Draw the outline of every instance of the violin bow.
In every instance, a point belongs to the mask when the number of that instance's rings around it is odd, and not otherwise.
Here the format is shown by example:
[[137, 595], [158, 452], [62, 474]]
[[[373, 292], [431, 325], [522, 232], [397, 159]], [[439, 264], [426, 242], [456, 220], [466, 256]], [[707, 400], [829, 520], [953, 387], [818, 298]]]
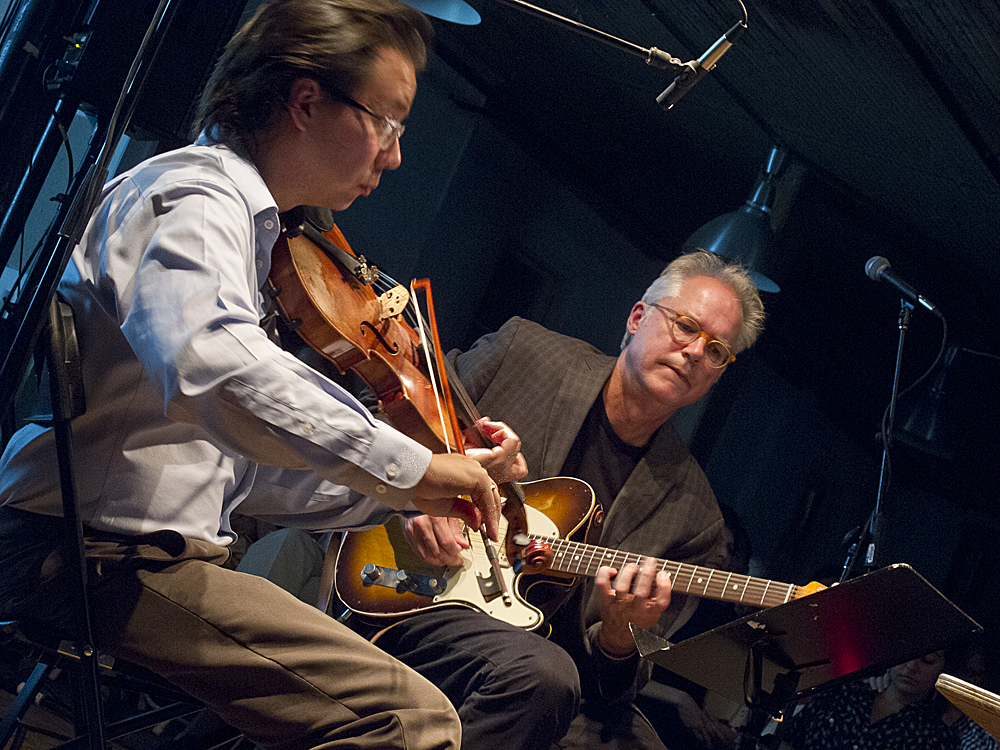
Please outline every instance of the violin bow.
[[[479, 438], [480, 447], [491, 448], [499, 445], [485, 434], [479, 422], [481, 417], [451, 364], [444, 358], [440, 344], [429, 280], [425, 278], [411, 281], [412, 294], [421, 340], [434, 356], [427, 359], [429, 363], [433, 359], [439, 374], [445, 406], [456, 436], [461, 435], [452, 393], [456, 395], [462, 407], [464, 419]], [[515, 482], [502, 482], [501, 488], [507, 501], [503, 508], [503, 515], [508, 521], [508, 531], [505, 541], [505, 549], [511, 562], [516, 558], [517, 548], [514, 538], [527, 532], [524, 490]], [[487, 556], [505, 601], [509, 603], [510, 594], [500, 569], [500, 563], [492, 543], [481, 526], [480, 532], [484, 543]], [[432, 343], [426, 341], [425, 329], [416, 298], [416, 288], [423, 290], [426, 300]], [[428, 365], [429, 372], [435, 369]]]

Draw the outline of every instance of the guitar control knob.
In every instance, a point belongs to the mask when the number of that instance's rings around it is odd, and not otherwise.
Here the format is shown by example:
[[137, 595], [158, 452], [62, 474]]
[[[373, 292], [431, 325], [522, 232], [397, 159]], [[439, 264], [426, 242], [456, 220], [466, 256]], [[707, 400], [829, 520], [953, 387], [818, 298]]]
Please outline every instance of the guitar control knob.
[[376, 565], [370, 563], [365, 565], [361, 572], [362, 581], [364, 586], [370, 586], [379, 582], [383, 577], [383, 571]]
[[414, 588], [414, 584], [408, 573], [404, 570], [397, 570], [395, 574], [396, 582], [396, 591], [402, 591], [411, 590]]

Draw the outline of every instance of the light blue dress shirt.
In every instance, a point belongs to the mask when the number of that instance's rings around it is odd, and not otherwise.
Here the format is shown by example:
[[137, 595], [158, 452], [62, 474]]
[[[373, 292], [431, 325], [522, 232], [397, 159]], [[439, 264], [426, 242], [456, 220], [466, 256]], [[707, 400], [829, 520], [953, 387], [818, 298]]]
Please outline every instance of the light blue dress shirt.
[[[228, 517], [235, 508], [276, 524], [324, 531], [381, 524], [396, 509], [411, 509], [412, 489], [429, 466], [430, 451], [370, 415], [349, 393], [272, 343], [259, 325], [265, 302], [260, 290], [269, 270], [271, 248], [279, 232], [277, 207], [255, 167], [223, 146], [202, 142], [153, 158], [109, 182], [59, 288], [74, 307], [83, 361], [87, 412], [73, 422], [76, 481], [83, 520], [97, 529], [132, 534], [168, 529], [221, 545], [234, 540]], [[62, 513], [52, 431], [29, 425], [14, 436], [0, 460], [0, 503], [52, 515]]]

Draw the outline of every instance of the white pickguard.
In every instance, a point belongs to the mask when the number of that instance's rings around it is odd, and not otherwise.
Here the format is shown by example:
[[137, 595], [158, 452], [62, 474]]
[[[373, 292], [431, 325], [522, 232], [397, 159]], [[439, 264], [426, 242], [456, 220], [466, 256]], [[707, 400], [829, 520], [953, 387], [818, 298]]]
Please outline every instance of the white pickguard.
[[[501, 518], [499, 542], [495, 545], [500, 562], [501, 572], [511, 595], [509, 604], [505, 603], [503, 597], [498, 596], [490, 601], [485, 601], [476, 578], [477, 574], [486, 577], [492, 574], [492, 570], [481, 535], [470, 531], [467, 536], [472, 549], [462, 551], [463, 565], [450, 568], [444, 577], [448, 580], [445, 592], [433, 598], [434, 604], [458, 603], [472, 605], [493, 617], [515, 626], [530, 629], [538, 626], [542, 620], [542, 613], [524, 601], [517, 593], [514, 580], [515, 575], [511, 564], [504, 553], [507, 524], [506, 518]], [[528, 524], [532, 536], [559, 537], [559, 531], [555, 523], [541, 512], [530, 506], [525, 506]]]

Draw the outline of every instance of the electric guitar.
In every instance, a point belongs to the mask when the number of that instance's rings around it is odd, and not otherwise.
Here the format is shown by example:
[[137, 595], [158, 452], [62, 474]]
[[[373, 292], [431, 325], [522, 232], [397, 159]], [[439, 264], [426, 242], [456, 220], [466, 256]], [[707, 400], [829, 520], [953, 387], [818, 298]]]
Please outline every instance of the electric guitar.
[[[584, 535], [596, 505], [591, 487], [579, 479], [557, 477], [519, 484], [523, 491], [529, 532], [513, 546], [506, 542], [506, 519], [500, 519], [499, 567], [509, 595], [495, 578], [495, 569], [479, 534], [467, 533], [470, 549], [462, 550], [463, 565], [450, 567], [432, 566], [421, 560], [404, 539], [401, 519], [366, 531], [344, 533], [338, 554], [334, 581], [339, 598], [353, 613], [373, 617], [396, 617], [414, 614], [424, 609], [458, 605], [474, 608], [512, 625], [532, 630], [541, 625], [548, 611], [527, 601], [528, 591], [540, 584], [560, 584], [565, 590], [578, 576], [596, 576], [599, 567], [607, 565], [620, 570], [625, 563], [637, 563], [646, 556], [572, 541], [574, 536]], [[760, 607], [776, 606], [826, 588], [818, 583], [798, 586], [657, 558], [658, 569], [670, 573], [673, 592]], [[505, 550], [523, 548], [522, 559], [511, 561]]]

